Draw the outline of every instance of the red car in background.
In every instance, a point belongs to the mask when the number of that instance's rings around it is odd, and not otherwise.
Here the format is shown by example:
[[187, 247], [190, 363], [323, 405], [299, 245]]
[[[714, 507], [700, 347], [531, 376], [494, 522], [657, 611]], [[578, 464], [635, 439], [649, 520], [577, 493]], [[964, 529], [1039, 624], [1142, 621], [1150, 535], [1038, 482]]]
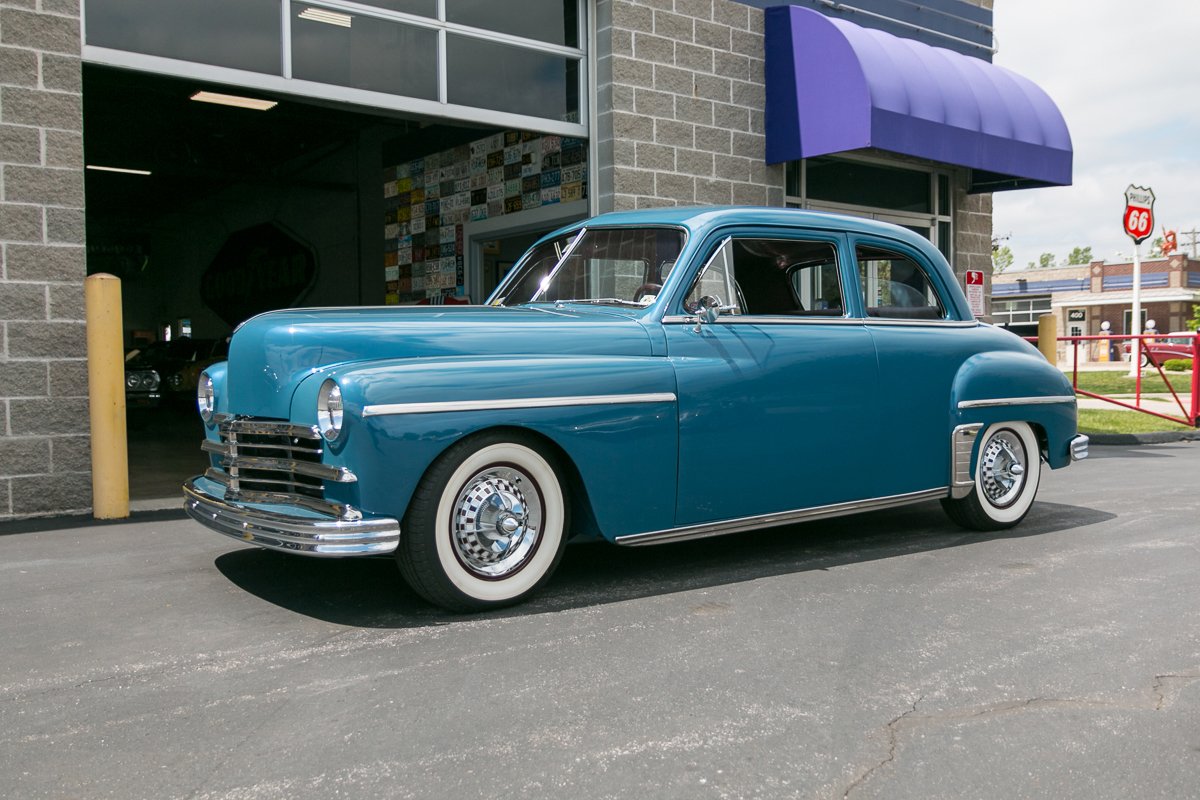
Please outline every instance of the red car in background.
[[[1192, 359], [1194, 342], [1197, 334], [1192, 332], [1184, 331], [1170, 333], [1165, 336], [1142, 340], [1142, 351], [1141, 363], [1142, 367], [1153, 365], [1162, 366], [1168, 359]], [[1124, 344], [1124, 351], [1128, 356], [1134, 345], [1131, 340]]]

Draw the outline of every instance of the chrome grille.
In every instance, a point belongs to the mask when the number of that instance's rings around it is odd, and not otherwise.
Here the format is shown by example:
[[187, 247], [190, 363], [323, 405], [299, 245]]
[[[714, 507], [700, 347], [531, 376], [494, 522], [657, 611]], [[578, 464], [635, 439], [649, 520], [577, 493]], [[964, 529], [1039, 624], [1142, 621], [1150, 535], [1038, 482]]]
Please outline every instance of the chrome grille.
[[205, 441], [202, 449], [218, 456], [217, 463], [225, 473], [211, 476], [226, 484], [230, 499], [288, 502], [324, 499], [324, 480], [344, 481], [354, 479], [347, 470], [322, 464], [323, 443], [316, 426], [300, 426], [281, 421], [232, 417], [219, 420], [218, 428], [221, 442]]

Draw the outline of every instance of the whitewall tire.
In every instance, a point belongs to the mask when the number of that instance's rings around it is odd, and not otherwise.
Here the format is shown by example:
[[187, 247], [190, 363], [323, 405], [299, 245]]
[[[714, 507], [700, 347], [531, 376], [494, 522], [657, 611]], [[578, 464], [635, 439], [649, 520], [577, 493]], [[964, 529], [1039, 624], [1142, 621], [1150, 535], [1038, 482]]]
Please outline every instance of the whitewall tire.
[[1005, 422], [991, 425], [983, 431], [975, 458], [974, 480], [970, 494], [960, 499], [946, 498], [941, 503], [952, 520], [965, 527], [977, 530], [988, 531], [1010, 528], [1018, 524], [1030, 510], [1039, 486], [1041, 469], [1040, 450], [1037, 437], [1026, 422]]
[[547, 581], [559, 562], [567, 536], [568, 505], [555, 460], [533, 440], [511, 432], [494, 432], [472, 437], [453, 445], [431, 466], [414, 495], [404, 522], [397, 557], [402, 574], [417, 592], [435, 604], [455, 611], [478, 610], [515, 603], [531, 595]]

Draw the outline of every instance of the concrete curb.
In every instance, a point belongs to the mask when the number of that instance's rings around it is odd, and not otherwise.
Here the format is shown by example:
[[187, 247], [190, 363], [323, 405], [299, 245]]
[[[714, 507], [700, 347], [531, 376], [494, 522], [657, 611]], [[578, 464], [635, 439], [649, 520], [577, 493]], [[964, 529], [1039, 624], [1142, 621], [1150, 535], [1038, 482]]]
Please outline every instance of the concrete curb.
[[1134, 445], [1167, 443], [1183, 441], [1200, 441], [1200, 430], [1195, 431], [1169, 431], [1129, 434], [1102, 433], [1088, 434], [1090, 445]]

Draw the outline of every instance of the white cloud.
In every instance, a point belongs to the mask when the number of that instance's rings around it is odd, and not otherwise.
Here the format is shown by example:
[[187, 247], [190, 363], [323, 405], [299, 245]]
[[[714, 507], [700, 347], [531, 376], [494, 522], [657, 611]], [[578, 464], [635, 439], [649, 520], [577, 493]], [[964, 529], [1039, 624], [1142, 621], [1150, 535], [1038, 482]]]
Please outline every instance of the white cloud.
[[1150, 185], [1155, 191], [1156, 237], [1164, 226], [1178, 230], [1200, 227], [1200, 101], [1200, 62], [1195, 55], [1195, 42], [1200, 36], [1200, 3], [1156, 0], [1129, 3], [1124, 0], [999, 0], [994, 13], [997, 53], [994, 61], [1029, 78], [1046, 90], [1062, 111], [1072, 135], [1074, 151], [1074, 184], [1069, 187], [1003, 192], [994, 195], [994, 231], [997, 236], [1009, 235], [1017, 267], [1038, 259], [1040, 253], [1051, 252], [1061, 259], [1075, 246], [1091, 246], [1095, 257], [1113, 260], [1118, 251], [1128, 258], [1133, 244], [1121, 229], [1124, 190], [1129, 184]]

